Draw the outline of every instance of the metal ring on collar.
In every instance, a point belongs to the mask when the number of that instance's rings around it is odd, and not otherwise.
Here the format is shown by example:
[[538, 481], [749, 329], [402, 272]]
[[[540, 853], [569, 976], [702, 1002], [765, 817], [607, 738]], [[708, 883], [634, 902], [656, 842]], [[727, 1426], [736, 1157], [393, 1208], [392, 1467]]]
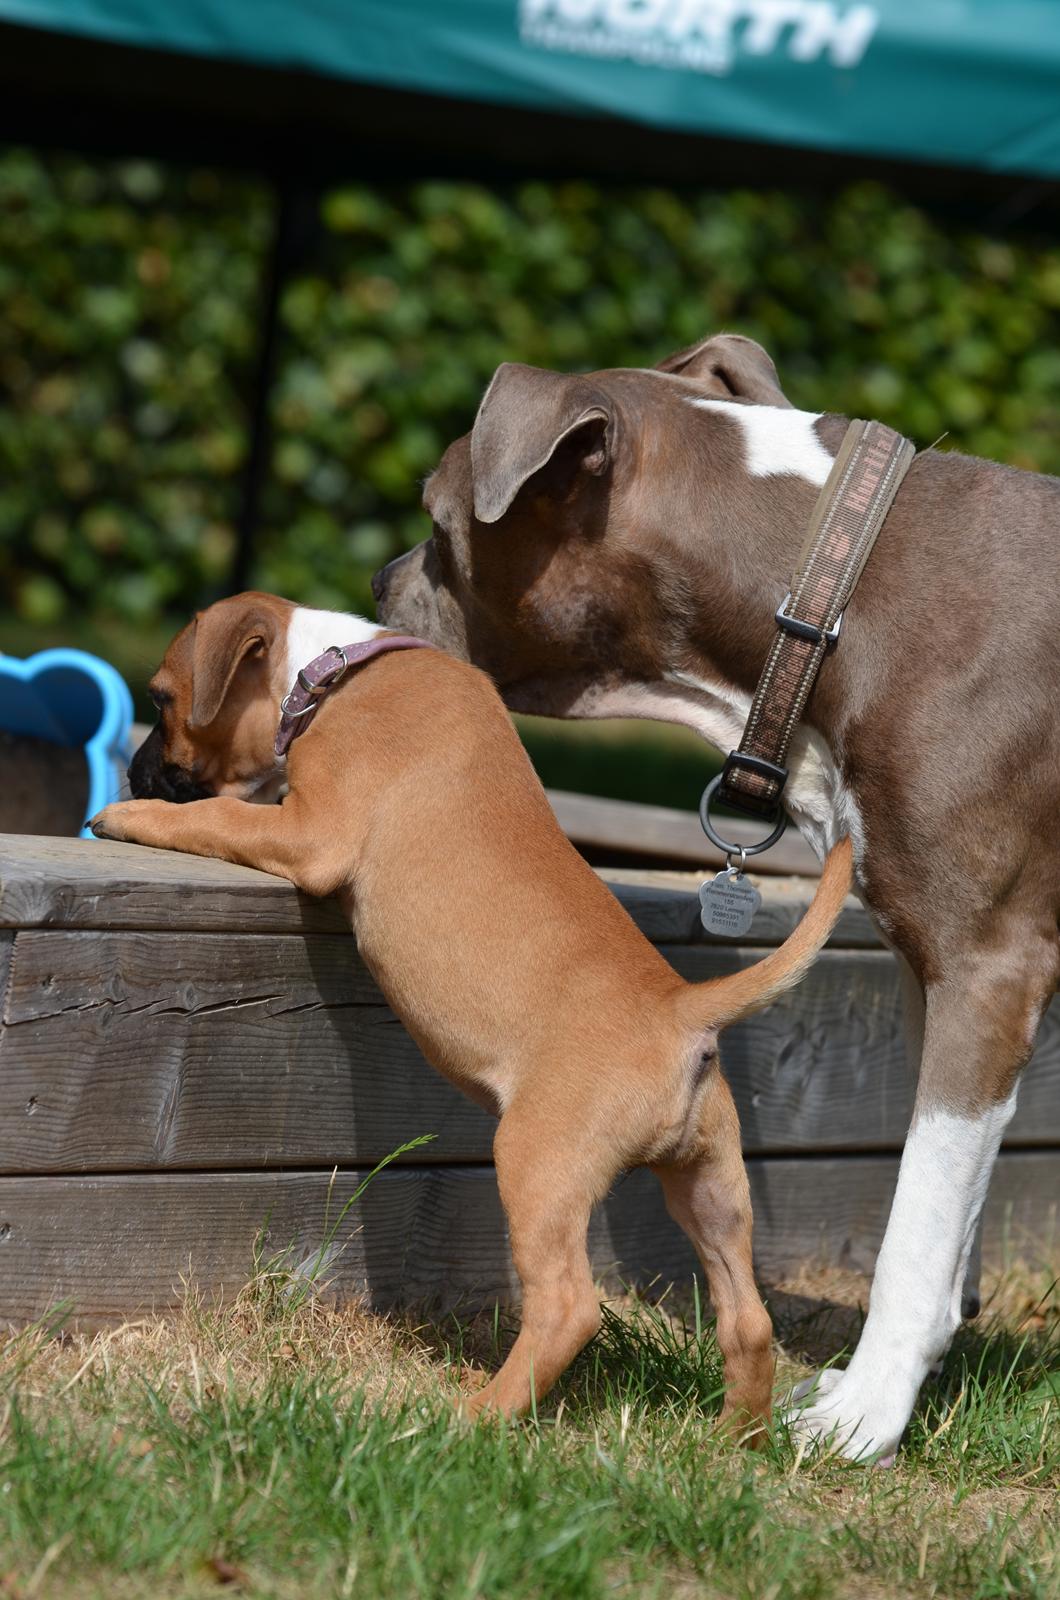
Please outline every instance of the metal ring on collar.
[[293, 718], [305, 716], [317, 710], [315, 699], [311, 701], [306, 707], [295, 711], [289, 707], [290, 698], [294, 691], [292, 690], [284, 698], [280, 705], [281, 714]]
[[772, 832], [764, 839], [756, 843], [743, 845], [727, 841], [716, 832], [710, 820], [710, 808], [711, 802], [722, 781], [720, 773], [705, 789], [700, 803], [699, 814], [702, 827], [707, 836], [716, 847], [728, 856], [737, 853], [745, 857], [760, 854], [772, 847], [784, 833], [788, 820], [786, 812], [780, 807], [778, 821]]

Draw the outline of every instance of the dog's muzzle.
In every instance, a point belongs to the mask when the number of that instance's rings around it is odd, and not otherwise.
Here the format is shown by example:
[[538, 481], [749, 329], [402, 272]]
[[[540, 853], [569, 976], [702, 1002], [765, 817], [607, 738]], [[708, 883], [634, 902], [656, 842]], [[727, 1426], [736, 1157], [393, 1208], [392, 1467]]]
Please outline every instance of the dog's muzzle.
[[372, 576], [370, 583], [372, 593], [375, 600], [378, 604], [383, 602], [389, 582], [389, 575], [394, 562], [377, 570]]
[[128, 768], [128, 778], [132, 797], [139, 799], [159, 799], [178, 804], [211, 797], [212, 791], [201, 784], [186, 770], [164, 760], [160, 729], [157, 725], [135, 754]]

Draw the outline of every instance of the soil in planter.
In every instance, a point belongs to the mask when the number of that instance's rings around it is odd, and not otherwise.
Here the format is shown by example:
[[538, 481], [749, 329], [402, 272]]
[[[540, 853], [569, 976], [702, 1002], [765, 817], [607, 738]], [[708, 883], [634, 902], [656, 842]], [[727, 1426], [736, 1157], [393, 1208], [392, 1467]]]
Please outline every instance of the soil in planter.
[[60, 746], [38, 738], [0, 730], [0, 832], [57, 836], [76, 836], [85, 822], [88, 791], [87, 759], [80, 748]]

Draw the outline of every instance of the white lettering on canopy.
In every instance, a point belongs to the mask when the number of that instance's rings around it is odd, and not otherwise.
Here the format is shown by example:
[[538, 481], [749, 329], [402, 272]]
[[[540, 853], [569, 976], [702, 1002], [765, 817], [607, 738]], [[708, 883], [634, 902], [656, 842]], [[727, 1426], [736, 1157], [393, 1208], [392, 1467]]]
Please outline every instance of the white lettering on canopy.
[[759, 57], [781, 49], [795, 62], [811, 62], [826, 57], [834, 67], [853, 68], [861, 61], [879, 23], [877, 6], [866, 4], [842, 4], [837, 0], [518, 0], [522, 42], [552, 50], [634, 61], [645, 65], [719, 73], [730, 72], [739, 53]]

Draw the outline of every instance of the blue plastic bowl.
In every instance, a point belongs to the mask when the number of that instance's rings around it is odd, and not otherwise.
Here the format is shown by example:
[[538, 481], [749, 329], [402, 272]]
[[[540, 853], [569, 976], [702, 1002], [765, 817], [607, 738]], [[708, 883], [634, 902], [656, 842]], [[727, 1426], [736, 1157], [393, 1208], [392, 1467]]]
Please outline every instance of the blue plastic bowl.
[[[118, 798], [130, 755], [130, 733], [134, 710], [130, 693], [122, 677], [111, 665], [79, 649], [58, 648], [42, 651], [24, 660], [0, 654], [0, 727], [12, 733], [33, 736], [64, 746], [83, 748], [88, 770], [86, 817], [92, 817], [107, 804]], [[80, 836], [93, 837], [84, 827]]]

